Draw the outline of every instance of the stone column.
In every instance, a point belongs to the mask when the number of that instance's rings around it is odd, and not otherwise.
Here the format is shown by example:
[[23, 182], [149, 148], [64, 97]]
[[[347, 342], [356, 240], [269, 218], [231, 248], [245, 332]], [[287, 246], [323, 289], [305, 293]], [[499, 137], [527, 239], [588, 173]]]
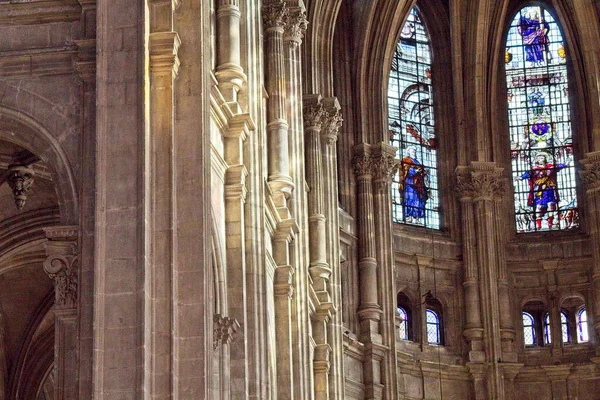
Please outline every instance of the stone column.
[[[588, 315], [593, 314], [593, 332], [589, 332], [591, 341], [597, 341], [600, 336], [600, 151], [585, 154], [586, 158], [581, 161], [584, 170], [579, 173], [586, 187], [587, 220], [589, 224], [588, 228], [591, 239], [594, 260], [592, 268], [592, 296], [591, 303], [588, 307]], [[591, 336], [595, 331], [595, 339]], [[597, 350], [597, 354], [600, 354], [600, 350]]]
[[[500, 201], [505, 187], [502, 169], [496, 167], [495, 163], [485, 162], [473, 162], [469, 170], [470, 174], [459, 175], [458, 186], [461, 192], [471, 194], [463, 196], [474, 199], [474, 217], [477, 248], [477, 260], [479, 272], [479, 283], [483, 332], [483, 341], [486, 359], [489, 366], [486, 377], [488, 392], [487, 396], [500, 400], [504, 400], [503, 380], [499, 362], [502, 358], [502, 348], [498, 280], [499, 263], [498, 254], [501, 250], [499, 244], [501, 240], [497, 235], [496, 202]], [[481, 391], [476, 391], [477, 399], [483, 399]], [[475, 340], [477, 335], [472, 335]]]
[[548, 377], [551, 381], [552, 389], [552, 400], [565, 400], [569, 399], [569, 396], [567, 383], [567, 379], [570, 373], [570, 369], [574, 365], [569, 363], [570, 364], [554, 365], [546, 365], [542, 367]]
[[294, 269], [290, 262], [289, 246], [299, 230], [293, 218], [279, 223], [273, 239], [273, 255], [276, 265], [274, 283], [276, 336], [277, 372], [277, 399], [294, 399], [294, 384], [296, 378], [293, 374], [293, 356], [292, 305]]
[[47, 257], [43, 264], [43, 269], [54, 282], [55, 299], [53, 310], [55, 321], [55, 355], [54, 364], [56, 369], [55, 380], [55, 399], [79, 399], [78, 374], [78, 288], [79, 281], [78, 248], [78, 228], [74, 226], [58, 226], [44, 229], [48, 241], [44, 244]]
[[360, 304], [358, 310], [358, 314], [360, 326], [360, 339], [365, 345], [365, 360], [363, 364], [363, 375], [366, 399], [381, 399], [383, 395], [383, 387], [381, 377], [381, 364], [385, 354], [385, 350], [382, 344], [382, 337], [379, 326], [383, 312], [379, 302], [378, 269], [375, 236], [373, 193], [373, 157], [370, 146], [364, 143], [355, 147], [354, 170], [357, 181], [357, 195], [359, 251], [359, 260], [358, 264], [360, 284], [359, 289]]
[[461, 205], [462, 239], [463, 259], [465, 272], [463, 285], [465, 300], [465, 325], [463, 334], [469, 345], [469, 361], [473, 363], [481, 362], [485, 362], [485, 353], [483, 347], [483, 328], [481, 316], [479, 271], [478, 270], [476, 246], [477, 242], [473, 201], [474, 192], [471, 184], [470, 173], [468, 167], [459, 167], [456, 172], [457, 174], [457, 185], [456, 189]]
[[334, 97], [323, 99], [325, 110], [321, 132], [322, 157], [324, 173], [324, 213], [326, 217], [326, 236], [328, 264], [331, 270], [331, 274], [328, 286], [333, 305], [331, 310], [335, 310], [328, 324], [328, 342], [333, 350], [330, 357], [329, 390], [330, 398], [337, 399], [345, 399], [344, 355], [343, 350], [343, 335], [344, 331], [342, 309], [343, 305], [341, 287], [342, 283], [341, 272], [339, 226], [339, 208], [337, 162], [337, 142], [339, 131], [343, 121], [338, 100]]
[[293, 182], [290, 176], [287, 114], [286, 103], [286, 84], [283, 35], [289, 12], [287, 5], [283, 1], [271, 0], [264, 3], [262, 11], [266, 41], [265, 57], [267, 70], [266, 75], [266, 87], [269, 98], [267, 104], [267, 134], [268, 156], [268, 183], [273, 193], [274, 199], [278, 208], [286, 208], [286, 199], [290, 198], [293, 190]]
[[8, 351], [6, 341], [6, 321], [5, 316], [0, 307], [0, 400], [6, 400], [7, 393], [6, 393], [8, 382]]
[[[226, 246], [227, 286], [227, 297], [222, 309], [228, 309], [229, 316], [236, 319], [241, 324], [240, 336], [246, 338], [247, 299], [246, 280], [245, 233], [244, 227], [245, 215], [244, 208], [247, 194], [246, 181], [248, 173], [243, 158], [243, 145], [250, 132], [255, 129], [253, 121], [248, 114], [239, 114], [230, 119], [228, 126], [224, 130], [224, 158], [228, 166], [225, 175], [225, 224]], [[244, 340], [237, 340], [232, 342], [230, 346], [231, 369], [228, 371], [231, 384], [233, 398], [241, 398], [248, 395], [248, 342]]]
[[177, 301], [174, 297], [173, 278], [173, 239], [174, 183], [173, 179], [174, 161], [173, 151], [174, 125], [174, 98], [175, 82], [179, 69], [178, 50], [181, 44], [178, 34], [173, 31], [173, 5], [170, 1], [150, 0], [150, 34], [149, 38], [150, 72], [150, 104], [149, 145], [147, 160], [147, 174], [146, 192], [148, 204], [146, 210], [146, 222], [147, 259], [145, 282], [146, 324], [145, 331], [145, 391], [153, 398], [160, 398], [171, 395], [173, 382], [172, 347], [172, 332], [173, 308]]
[[379, 266], [378, 273], [379, 290], [382, 308], [381, 331], [384, 345], [386, 349], [386, 355], [382, 367], [382, 373], [385, 384], [384, 391], [384, 398], [388, 399], [400, 397], [398, 393], [395, 318], [397, 314], [397, 298], [393, 246], [391, 196], [391, 188], [392, 176], [396, 173], [399, 163], [396, 157], [397, 148], [382, 142], [372, 147], [372, 169], [374, 189], [374, 230], [376, 241], [376, 255]]

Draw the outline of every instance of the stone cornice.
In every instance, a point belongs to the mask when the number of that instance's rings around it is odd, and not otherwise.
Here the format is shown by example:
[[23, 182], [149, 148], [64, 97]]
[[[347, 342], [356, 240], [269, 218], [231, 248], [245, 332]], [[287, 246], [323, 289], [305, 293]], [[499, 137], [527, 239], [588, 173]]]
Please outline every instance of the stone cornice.
[[161, 74], [172, 74], [173, 78], [177, 76], [180, 64], [178, 56], [178, 51], [181, 44], [181, 41], [177, 32], [171, 31], [167, 32], [155, 32], [150, 34], [150, 71]]
[[67, 46], [69, 47], [55, 48], [31, 49], [22, 51], [0, 52], [0, 77], [16, 77], [65, 74], [69, 74], [74, 72], [73, 58], [78, 54], [76, 46]]
[[43, 0], [36, 1], [2, 4], [0, 4], [0, 26], [9, 25], [26, 25], [50, 23], [61, 22], [68, 22], [79, 21], [81, 14], [81, 5], [79, 1], [75, 0]]

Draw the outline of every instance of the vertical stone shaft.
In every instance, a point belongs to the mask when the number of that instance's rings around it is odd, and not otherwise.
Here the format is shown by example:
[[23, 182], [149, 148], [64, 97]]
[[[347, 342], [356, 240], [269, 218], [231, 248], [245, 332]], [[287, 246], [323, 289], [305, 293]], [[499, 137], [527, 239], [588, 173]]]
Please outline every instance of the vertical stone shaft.
[[465, 269], [464, 280], [463, 284], [465, 295], [465, 313], [466, 317], [465, 326], [463, 334], [469, 344], [469, 361], [474, 362], [481, 362], [485, 361], [485, 354], [483, 351], [483, 329], [481, 315], [479, 278], [476, 249], [477, 240], [474, 216], [474, 210], [472, 198], [474, 194], [470, 182], [470, 177], [467, 171], [457, 171], [457, 194], [460, 200], [462, 213], [461, 212], [463, 240], [462, 244]]
[[583, 169], [580, 173], [586, 188], [587, 212], [589, 216], [590, 225], [589, 232], [591, 238], [593, 257], [594, 260], [592, 268], [592, 283], [591, 287], [592, 291], [591, 307], [587, 307], [593, 314], [593, 329], [597, 338], [600, 337], [600, 150], [586, 154], [586, 158], [582, 162]]
[[150, 61], [150, 118], [147, 168], [149, 172], [146, 185], [147, 198], [146, 219], [147, 260], [145, 282], [145, 312], [146, 316], [145, 349], [145, 376], [144, 389], [150, 398], [163, 398], [170, 395], [173, 387], [172, 350], [172, 311], [176, 300], [173, 296], [173, 212], [174, 190], [173, 172], [174, 164], [173, 150], [174, 130], [174, 82], [179, 70], [179, 60], [177, 55], [180, 44], [179, 36], [173, 30], [173, 7], [171, 2], [150, 1], [151, 18], [149, 43]]
[[269, 97], [267, 104], [267, 109], [268, 179], [269, 184], [276, 197], [276, 201], [280, 207], [283, 201], [280, 195], [290, 198], [293, 188], [293, 183], [290, 176], [288, 136], [288, 123], [286, 117], [286, 82], [284, 56], [284, 47], [283, 38], [284, 28], [288, 14], [288, 10], [284, 2], [267, 2], [263, 7], [263, 18], [265, 27], [266, 43], [266, 52], [265, 56], [267, 67], [266, 86]]
[[517, 358], [514, 346], [515, 335], [516, 335], [512, 317], [510, 297], [510, 291], [505, 253], [505, 239], [507, 236], [505, 220], [506, 211], [505, 210], [505, 205], [501, 200], [501, 198], [497, 198], [494, 204], [495, 226], [495, 234], [499, 244], [496, 250], [498, 270], [497, 282], [498, 286], [498, 295], [502, 357], [504, 362], [516, 362]]
[[55, 299], [53, 310], [55, 321], [55, 338], [54, 361], [56, 370], [55, 377], [55, 399], [77, 399], [79, 394], [78, 379], [78, 306], [79, 302], [78, 295], [79, 276], [78, 245], [78, 228], [74, 226], [60, 226], [44, 229], [48, 240], [45, 244], [46, 258], [43, 265], [45, 271], [54, 282]]
[[327, 261], [331, 271], [329, 282], [329, 292], [332, 298], [334, 313], [329, 321], [328, 332], [328, 342], [332, 349], [338, 349], [331, 352], [330, 359], [329, 386], [330, 399], [345, 399], [344, 357], [343, 349], [343, 320], [342, 309], [340, 251], [339, 230], [339, 209], [337, 163], [337, 140], [342, 121], [339, 102], [336, 98], [329, 98], [324, 100], [326, 114], [321, 131], [322, 161], [324, 172], [324, 213], [327, 219], [326, 227]]
[[1, 308], [0, 310], [0, 400], [6, 400], [7, 396], [8, 374], [8, 352], [6, 340], [7, 340], [6, 333], [6, 322], [5, 316]]
[[397, 376], [396, 345], [395, 318], [397, 314], [396, 297], [396, 281], [394, 271], [394, 261], [392, 232], [391, 189], [392, 175], [396, 169], [397, 163], [395, 157], [397, 149], [385, 143], [378, 143], [372, 166], [374, 186], [374, 214], [375, 236], [377, 240], [377, 261], [379, 265], [378, 274], [379, 292], [381, 296], [382, 316], [381, 329], [383, 344], [387, 349], [383, 363], [382, 379], [385, 385], [383, 390], [385, 398], [398, 398], [397, 387], [398, 387]]
[[[222, 309], [228, 310], [229, 317], [237, 320], [241, 325], [240, 336], [245, 339], [247, 310], [246, 291], [245, 233], [244, 226], [245, 215], [244, 208], [247, 194], [246, 185], [246, 180], [248, 173], [243, 161], [243, 145], [250, 132], [255, 129], [253, 122], [248, 114], [239, 114], [230, 119], [229, 124], [224, 133], [224, 158], [228, 165], [225, 175], [225, 223], [226, 245], [227, 285], [227, 299]], [[248, 368], [247, 364], [248, 344], [247, 340], [235, 340], [229, 345], [231, 365], [231, 370], [228, 377], [231, 381], [232, 398], [242, 398], [248, 395]]]
[[216, 17], [217, 41], [217, 66], [215, 75], [219, 83], [219, 88], [226, 101], [230, 103], [237, 103], [237, 95], [246, 78], [240, 63], [240, 20], [241, 14], [239, 6], [239, 0], [218, 0]]

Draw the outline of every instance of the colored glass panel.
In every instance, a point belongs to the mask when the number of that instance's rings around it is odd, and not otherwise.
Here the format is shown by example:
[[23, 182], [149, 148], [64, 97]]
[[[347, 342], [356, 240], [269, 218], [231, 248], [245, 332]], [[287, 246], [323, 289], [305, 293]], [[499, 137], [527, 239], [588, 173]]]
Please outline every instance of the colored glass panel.
[[529, 314], [524, 312], [522, 313], [523, 321], [523, 330], [524, 344], [527, 346], [531, 346], [535, 345], [535, 339], [534, 318]]
[[570, 341], [569, 329], [568, 324], [568, 319], [566, 313], [562, 312], [561, 313], [561, 324], [562, 342], [565, 343], [569, 343]]
[[441, 344], [440, 327], [440, 322], [437, 313], [433, 311], [428, 309], [426, 312], [427, 339], [429, 344]]
[[413, 7], [403, 28], [393, 57], [388, 90], [388, 110], [390, 143], [398, 149], [397, 156], [401, 161], [401, 165], [392, 182], [392, 213], [394, 222], [418, 225], [436, 229], [440, 229], [440, 220], [437, 163], [437, 143], [434, 126], [433, 98], [431, 80], [431, 69], [432, 57], [428, 33], [417, 8]]
[[525, 6], [517, 13], [512, 22], [507, 36], [505, 58], [509, 131], [511, 148], [512, 180], [514, 186], [516, 227], [518, 232], [530, 232], [573, 229], [579, 226], [579, 220], [570, 116], [569, 89], [567, 73], [567, 54], [560, 28], [550, 12], [541, 6]]
[[551, 336], [550, 315], [547, 313], [544, 319], [544, 338], [545, 344], [551, 344], [552, 339]]
[[400, 318], [399, 331], [399, 335], [400, 339], [404, 340], [408, 340], [408, 316], [406, 312], [403, 308], [399, 307], [398, 310]]
[[589, 341], [588, 330], [587, 317], [587, 313], [585, 308], [581, 310], [580, 310], [578, 314], [578, 319], [577, 323], [578, 327], [578, 342], [580, 343], [584, 343]]

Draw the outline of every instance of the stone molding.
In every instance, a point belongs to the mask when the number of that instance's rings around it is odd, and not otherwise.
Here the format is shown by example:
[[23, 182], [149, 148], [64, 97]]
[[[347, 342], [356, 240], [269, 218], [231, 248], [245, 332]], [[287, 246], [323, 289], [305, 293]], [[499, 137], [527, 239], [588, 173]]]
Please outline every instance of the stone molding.
[[262, 16], [264, 25], [267, 32], [273, 30], [277, 30], [283, 32], [287, 22], [289, 14], [289, 10], [284, 2], [267, 2], [263, 5], [262, 10]]
[[600, 189], [600, 152], [593, 152], [587, 154], [585, 159], [581, 161], [583, 169], [579, 174], [587, 190], [591, 192]]
[[288, 41], [292, 43], [292, 45], [299, 46], [302, 42], [308, 26], [308, 21], [306, 17], [306, 12], [300, 9], [296, 11], [288, 13], [285, 20], [284, 33], [284, 40]]
[[495, 167], [495, 163], [472, 162], [472, 167], [458, 167], [456, 173], [457, 177], [456, 190], [457, 196], [462, 200], [500, 200], [506, 193], [507, 188], [506, 179], [503, 175], [503, 169]]
[[79, 1], [75, 0], [47, 0], [45, 1], [11, 2], [9, 7], [0, 7], [0, 26], [11, 25], [37, 25], [46, 23], [67, 22], [79, 21], [81, 14], [81, 5]]
[[150, 71], [161, 74], [172, 74], [174, 79], [178, 74], [180, 63], [178, 56], [178, 51], [181, 44], [181, 41], [177, 32], [171, 31], [167, 32], [155, 32], [150, 34], [149, 46], [150, 48]]
[[220, 314], [215, 314], [213, 318], [213, 347], [215, 350], [220, 346], [230, 344], [234, 337], [235, 333], [239, 330], [240, 326], [239, 322], [234, 318], [227, 317]]
[[82, 40], [76, 40], [75, 42], [78, 52], [73, 61], [75, 70], [79, 75], [81, 79], [85, 82], [91, 83], [95, 82], [96, 76], [96, 39], [84, 39]]
[[46, 236], [48, 240], [45, 244], [45, 248], [47, 257], [43, 264], [44, 270], [53, 281], [55, 292], [55, 309], [73, 309], [77, 308], [78, 293], [78, 254], [77, 250], [78, 228], [75, 226], [59, 226], [44, 229]]
[[65, 46], [65, 47], [2, 52], [0, 54], [0, 77], [40, 76], [47, 75], [69, 74], [74, 72], [73, 60], [77, 55], [77, 49], [73, 46]]
[[20, 165], [11, 165], [8, 170], [8, 175], [6, 179], [13, 193], [15, 204], [18, 210], [21, 211], [26, 203], [27, 197], [31, 192], [35, 174], [32, 168]]

